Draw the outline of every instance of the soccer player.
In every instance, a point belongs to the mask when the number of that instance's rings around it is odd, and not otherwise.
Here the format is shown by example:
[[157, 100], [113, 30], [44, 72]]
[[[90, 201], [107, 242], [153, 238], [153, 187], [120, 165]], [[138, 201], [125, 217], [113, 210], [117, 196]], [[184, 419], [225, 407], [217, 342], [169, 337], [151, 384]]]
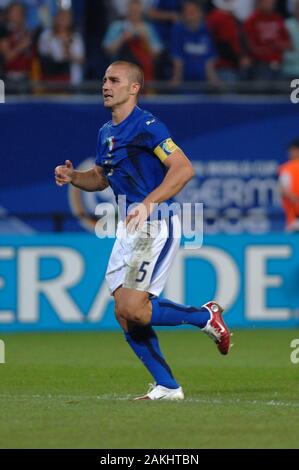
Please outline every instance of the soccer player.
[[148, 393], [136, 399], [149, 399], [180, 400], [184, 398], [183, 390], [174, 377], [160, 349], [158, 339], [152, 326], [175, 326], [185, 324], [195, 325], [212, 338], [222, 354], [228, 354], [230, 345], [230, 334], [222, 318], [222, 308], [216, 303], [212, 301], [199, 308], [177, 304], [159, 296], [165, 285], [170, 267], [179, 246], [180, 221], [177, 214], [168, 215], [166, 211], [157, 212], [160, 203], [164, 203], [164, 209], [171, 204], [173, 196], [177, 194], [195, 174], [189, 160], [173, 141], [165, 125], [150, 113], [137, 106], [138, 96], [143, 86], [143, 72], [137, 65], [119, 60], [111, 64], [105, 72], [102, 87], [104, 106], [112, 111], [112, 120], [103, 125], [99, 131], [95, 166], [84, 172], [76, 171], [69, 160], [55, 169], [56, 183], [60, 186], [69, 183], [85, 191], [102, 191], [110, 185], [118, 201], [122, 195], [126, 195], [126, 209], [131, 203], [136, 203], [134, 208], [126, 212], [120, 208], [121, 218], [117, 230], [116, 239], [108, 265], [106, 279], [111, 293], [114, 297], [116, 318], [123, 329], [127, 342], [154, 378], [155, 384]]

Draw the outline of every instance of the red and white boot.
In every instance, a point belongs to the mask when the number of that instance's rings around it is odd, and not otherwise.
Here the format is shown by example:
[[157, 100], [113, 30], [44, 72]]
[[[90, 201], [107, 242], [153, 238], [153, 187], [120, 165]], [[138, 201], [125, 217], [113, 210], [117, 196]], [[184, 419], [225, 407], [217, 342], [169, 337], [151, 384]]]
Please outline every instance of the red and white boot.
[[203, 305], [210, 313], [210, 318], [205, 327], [201, 329], [204, 332], [214, 340], [220, 353], [224, 355], [228, 354], [231, 346], [230, 341], [231, 334], [228, 328], [224, 322], [222, 317], [223, 309], [220, 305], [213, 301], [211, 301]]

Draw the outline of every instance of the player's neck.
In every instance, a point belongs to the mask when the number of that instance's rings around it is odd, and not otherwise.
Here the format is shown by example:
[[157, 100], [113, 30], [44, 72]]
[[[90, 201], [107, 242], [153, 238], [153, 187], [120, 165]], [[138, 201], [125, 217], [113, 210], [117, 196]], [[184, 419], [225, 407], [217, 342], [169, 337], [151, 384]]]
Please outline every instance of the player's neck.
[[116, 107], [112, 109], [112, 120], [115, 125], [119, 124], [123, 121], [131, 114], [135, 107], [136, 107], [137, 103], [131, 103], [127, 104], [127, 103], [119, 107]]

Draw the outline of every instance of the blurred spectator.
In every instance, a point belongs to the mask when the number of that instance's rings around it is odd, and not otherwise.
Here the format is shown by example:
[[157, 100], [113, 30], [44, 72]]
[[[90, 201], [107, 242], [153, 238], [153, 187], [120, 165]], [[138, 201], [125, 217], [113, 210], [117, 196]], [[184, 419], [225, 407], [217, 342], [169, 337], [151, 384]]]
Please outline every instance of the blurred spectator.
[[183, 81], [202, 81], [209, 80], [213, 85], [218, 86], [220, 82], [215, 71], [215, 59], [216, 53], [208, 30], [204, 21], [203, 11], [197, 0], [185, 0], [182, 12], [182, 22], [178, 23], [173, 27], [172, 42], [172, 53], [174, 61], [174, 71], [172, 81], [172, 86], [177, 86]]
[[299, 232], [299, 140], [296, 140], [289, 145], [288, 152], [289, 161], [283, 164], [279, 168], [279, 184], [283, 206], [286, 218], [286, 229], [289, 231], [295, 231]]
[[239, 70], [246, 71], [250, 64], [250, 60], [244, 49], [241, 38], [242, 32], [238, 22], [234, 16], [233, 11], [236, 4], [234, 0], [214, 0], [215, 9], [208, 15], [207, 20], [208, 25], [216, 45], [218, 55], [217, 66], [219, 76], [223, 80], [235, 81], [239, 79]]
[[[26, 10], [26, 24], [27, 28], [31, 31], [36, 31], [41, 28], [50, 27], [52, 23], [52, 19], [55, 14], [57, 10], [57, 0], [19, 0], [18, 3], [22, 4]], [[15, 2], [12, 0], [0, 0], [0, 8], [5, 8], [9, 6]]]
[[130, 0], [126, 19], [113, 22], [110, 26], [104, 38], [103, 45], [106, 52], [110, 57], [111, 60], [117, 60], [119, 59], [132, 61], [140, 65], [143, 69], [146, 82], [154, 79], [154, 58], [159, 54], [162, 49], [162, 45], [152, 25], [144, 21], [142, 17], [142, 5], [140, 0]]
[[29, 80], [34, 56], [34, 53], [31, 33], [27, 30], [25, 21], [26, 13], [24, 6], [18, 3], [14, 3], [8, 7], [6, 19], [6, 32], [5, 36], [1, 41], [1, 47], [4, 60], [4, 68], [6, 79], [14, 81], [24, 81]]
[[[126, 17], [127, 15], [130, 0], [111, 0], [110, 2], [110, 6], [112, 10], [114, 18], [112, 19], [122, 19]], [[152, 4], [153, 0], [141, 0], [143, 12], [146, 13], [149, 8]]]
[[27, 26], [30, 31], [37, 31], [38, 29], [42, 29], [51, 27], [53, 18], [57, 11], [57, 4], [56, 0], [21, 0], [21, 2], [26, 8], [26, 22]]
[[286, 51], [284, 55], [283, 70], [284, 74], [289, 77], [294, 78], [299, 77], [299, 0], [297, 0], [295, 5], [294, 16], [286, 20], [285, 24], [289, 34], [291, 42], [291, 49]]
[[153, 23], [166, 49], [171, 50], [171, 44], [172, 28], [175, 23], [179, 21], [182, 7], [183, 3], [183, 0], [152, 0], [152, 6], [148, 12], [148, 17]]
[[284, 20], [279, 14], [275, 12], [276, 0], [258, 0], [257, 9], [245, 23], [244, 28], [247, 36], [250, 53], [255, 62], [254, 69], [254, 78], [265, 80], [280, 78], [281, 74], [281, 65], [284, 53], [291, 45], [288, 33], [284, 25]]
[[72, 14], [71, 10], [60, 10], [54, 18], [53, 28], [44, 31], [39, 38], [38, 49], [41, 63], [42, 77], [45, 80], [50, 80], [69, 81], [73, 84], [77, 84], [81, 82], [83, 77], [84, 49], [83, 39], [79, 33], [74, 31]]

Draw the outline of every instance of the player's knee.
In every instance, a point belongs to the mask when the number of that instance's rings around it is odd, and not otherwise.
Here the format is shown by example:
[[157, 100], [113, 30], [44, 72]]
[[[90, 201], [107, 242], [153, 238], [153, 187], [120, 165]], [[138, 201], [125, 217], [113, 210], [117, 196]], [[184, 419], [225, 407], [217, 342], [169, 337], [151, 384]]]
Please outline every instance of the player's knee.
[[137, 323], [142, 322], [142, 318], [140, 313], [142, 309], [142, 305], [137, 301], [132, 298], [128, 297], [126, 298], [118, 301], [115, 305], [115, 315], [119, 322], [122, 319], [124, 319], [131, 322]]
[[115, 316], [117, 321], [121, 327], [125, 332], [128, 331], [129, 327], [129, 322], [122, 316], [121, 315], [119, 310], [115, 307]]

